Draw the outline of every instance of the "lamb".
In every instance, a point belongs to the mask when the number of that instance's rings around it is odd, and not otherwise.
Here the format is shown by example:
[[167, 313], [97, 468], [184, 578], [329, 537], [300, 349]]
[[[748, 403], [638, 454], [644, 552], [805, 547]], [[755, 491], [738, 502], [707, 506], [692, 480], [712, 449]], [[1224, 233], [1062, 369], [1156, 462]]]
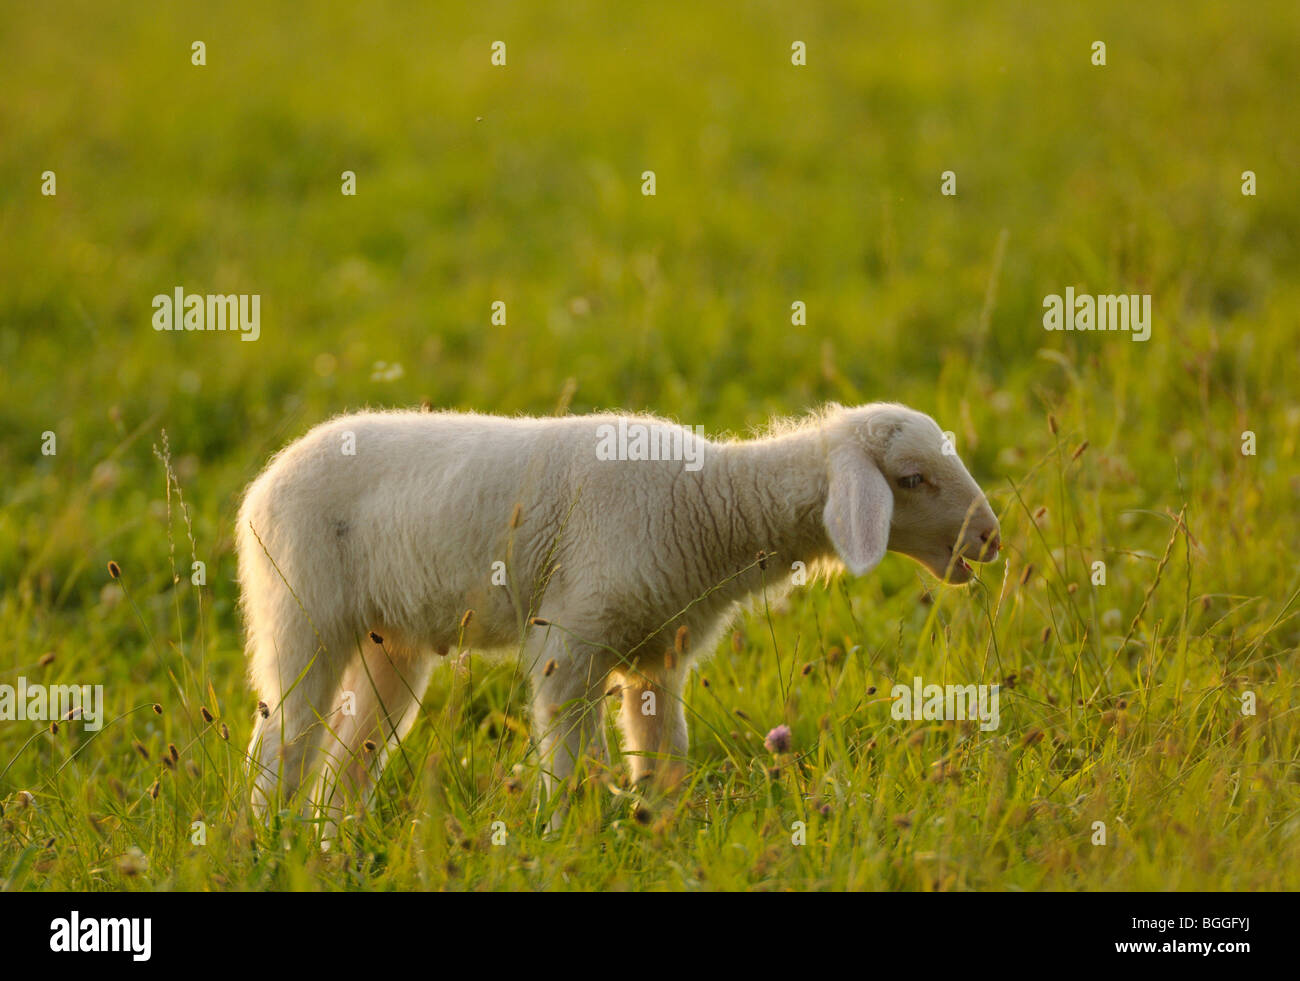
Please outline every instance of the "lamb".
[[[757, 439], [713, 442], [689, 429], [647, 416], [498, 417], [456, 412], [370, 411], [334, 418], [282, 450], [247, 489], [238, 518], [237, 551], [251, 681], [261, 700], [249, 752], [253, 810], [264, 821], [276, 802], [309, 790], [302, 806], [333, 835], [338, 817], [366, 804], [389, 756], [411, 729], [435, 663], [452, 649], [515, 649], [531, 680], [534, 736], [547, 793], [554, 796], [601, 731], [598, 710], [612, 685], [623, 687], [619, 721], [633, 780], [672, 783], [683, 774], [688, 744], [682, 685], [695, 658], [710, 651], [742, 602], [760, 590], [788, 587], [793, 563], [865, 574], [890, 550], [906, 554], [948, 583], [965, 583], [973, 574], [968, 561], [992, 561], [1000, 552], [999, 524], [985, 497], [931, 417], [897, 404], [878, 403], [852, 408], [833, 405]], [[649, 439], [675, 452], [647, 452]]]

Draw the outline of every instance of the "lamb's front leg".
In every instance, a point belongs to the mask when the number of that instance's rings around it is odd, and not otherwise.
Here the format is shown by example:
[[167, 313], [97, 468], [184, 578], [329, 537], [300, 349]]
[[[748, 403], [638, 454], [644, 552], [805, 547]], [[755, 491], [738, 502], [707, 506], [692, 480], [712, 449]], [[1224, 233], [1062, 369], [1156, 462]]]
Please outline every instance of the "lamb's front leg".
[[668, 790], [674, 787], [685, 777], [688, 748], [688, 734], [682, 690], [684, 686], [685, 669], [680, 665], [651, 672], [631, 671], [624, 675], [620, 727], [624, 737], [624, 755], [629, 757], [633, 783], [651, 780]]
[[585, 752], [603, 749], [603, 733], [601, 725], [601, 700], [608, 682], [607, 659], [594, 647], [576, 642], [554, 631], [539, 647], [530, 667], [533, 691], [533, 730], [541, 761], [542, 777], [547, 799], [553, 806], [549, 829], [557, 830], [566, 811], [565, 786]]

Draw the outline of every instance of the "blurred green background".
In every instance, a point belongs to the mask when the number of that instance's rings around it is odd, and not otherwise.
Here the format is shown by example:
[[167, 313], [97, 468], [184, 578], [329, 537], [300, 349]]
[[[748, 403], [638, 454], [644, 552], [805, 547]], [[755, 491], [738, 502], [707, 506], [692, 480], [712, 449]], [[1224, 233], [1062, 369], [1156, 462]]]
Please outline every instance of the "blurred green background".
[[[1300, 9], [1296, 3], [849, 3], [466, 5], [258, 3], [7, 4], [0, 25], [0, 623], [0, 670], [8, 680], [54, 649], [68, 677], [101, 676], [148, 688], [160, 675], [104, 566], [121, 561], [152, 628], [166, 623], [173, 604], [163, 469], [150, 451], [165, 428], [209, 579], [207, 648], [220, 697], [245, 700], [230, 537], [238, 494], [274, 450], [331, 414], [358, 407], [431, 405], [510, 414], [618, 407], [657, 412], [716, 433], [738, 433], [826, 401], [902, 400], [937, 417], [1005, 519], [1014, 577], [1040, 548], [1039, 570], [1103, 546], [1142, 557], [1097, 605], [1134, 617], [1182, 505], [1195, 543], [1186, 585], [1161, 586], [1142, 623], [1181, 621], [1204, 595], [1206, 656], [1259, 639], [1266, 672], [1292, 683], [1297, 629], [1284, 604], [1296, 587], [1297, 340], [1300, 129], [1295, 85]], [[1153, 294], [1153, 337], [1048, 333], [1040, 326], [1044, 295], [1075, 290]], [[179, 286], [193, 293], [260, 293], [261, 340], [151, 329], [151, 298]], [[867, 633], [891, 637], [918, 581], [914, 566], [894, 557], [860, 591], [884, 604]], [[1020, 510], [1012, 482], [1058, 513], [1041, 536]], [[1271, 821], [1295, 816], [1295, 766], [1289, 759]], [[1258, 456], [1240, 454], [1242, 431], [1257, 433]], [[57, 173], [57, 197], [39, 193], [44, 170]], [[57, 433], [57, 456], [40, 455], [42, 432]], [[793, 301], [807, 303], [807, 326], [790, 325]], [[792, 42], [807, 43], [807, 67], [791, 65]], [[339, 193], [344, 170], [357, 173], [356, 197]], [[1257, 173], [1258, 196], [1240, 193], [1244, 170]], [[495, 40], [507, 43], [506, 67], [489, 63]], [[657, 195], [641, 195], [642, 171], [656, 172]], [[938, 193], [946, 170], [956, 172], [957, 196]], [[191, 65], [191, 42], [206, 43], [206, 66]], [[489, 323], [495, 300], [507, 303], [507, 325]], [[1066, 457], [1085, 438], [1091, 447], [1072, 470]], [[1105, 67], [1090, 63], [1095, 40], [1107, 44]], [[1, 766], [19, 747], [4, 735]], [[1025, 659], [1052, 656], [1023, 641]]]

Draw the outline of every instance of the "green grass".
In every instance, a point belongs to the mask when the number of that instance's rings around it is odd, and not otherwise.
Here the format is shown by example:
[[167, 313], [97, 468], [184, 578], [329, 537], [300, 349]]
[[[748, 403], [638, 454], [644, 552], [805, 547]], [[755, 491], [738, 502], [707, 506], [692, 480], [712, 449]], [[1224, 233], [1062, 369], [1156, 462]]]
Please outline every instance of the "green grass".
[[[1243, 11], [1215, 3], [1040, 5], [765, 3], [744, 7], [478, 4], [472, 14], [385, 4], [231, 3], [209, 13], [166, 4], [14, 6], [0, 35], [0, 683], [104, 684], [108, 723], [99, 734], [0, 721], [0, 883], [10, 889], [1295, 889], [1300, 886], [1297, 503], [1300, 402], [1288, 385], [1300, 340], [1293, 76], [1300, 7], [1272, 0]], [[689, 684], [693, 776], [679, 798], [636, 803], [618, 768], [590, 770], [560, 835], [544, 838], [515, 662], [472, 660], [472, 676], [442, 670], [373, 810], [326, 856], [303, 824], [251, 825], [242, 765], [255, 705], [244, 679], [231, 538], [238, 495], [272, 451], [335, 411], [420, 403], [506, 413], [625, 407], [735, 433], [825, 401], [902, 400], [938, 418], [999, 511], [1008, 558], [968, 588], [946, 589], [894, 555], [868, 578], [807, 586], [770, 610], [761, 603]], [[929, 682], [1008, 683], [998, 730], [892, 720], [888, 689], [919, 675]], [[262, 294], [262, 339], [153, 332], [149, 300], [175, 288]], [[1044, 332], [1041, 299], [1065, 290], [1153, 294], [1152, 339]], [[193, 534], [153, 451], [165, 428]], [[793, 728], [792, 753], [774, 760], [761, 737], [782, 721]], [[189, 584], [190, 549], [208, 565], [207, 587]], [[808, 43], [808, 67], [790, 66], [791, 41]], [[358, 196], [340, 195], [341, 171], [357, 171]], [[207, 67], [190, 66], [191, 41], [207, 42]], [[808, 303], [808, 326], [790, 326], [792, 301]], [[957, 172], [957, 197], [939, 195], [942, 171]], [[57, 197], [39, 195], [43, 170], [57, 172]], [[508, 325], [489, 325], [492, 301], [508, 303]], [[509, 45], [504, 70], [487, 60], [496, 39]], [[1258, 196], [1240, 194], [1243, 170], [1258, 174]], [[378, 361], [404, 366], [398, 379], [375, 378]], [[1096, 39], [1108, 42], [1105, 68], [1088, 60]], [[639, 193], [645, 169], [657, 172], [657, 196]], [[40, 455], [43, 432], [57, 434], [57, 456]]]

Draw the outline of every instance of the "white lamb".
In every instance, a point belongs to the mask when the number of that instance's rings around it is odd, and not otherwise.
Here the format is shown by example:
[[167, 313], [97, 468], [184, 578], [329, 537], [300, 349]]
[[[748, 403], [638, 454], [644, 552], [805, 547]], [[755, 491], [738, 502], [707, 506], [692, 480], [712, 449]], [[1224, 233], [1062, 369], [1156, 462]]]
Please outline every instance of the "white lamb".
[[764, 587], [781, 590], [794, 565], [840, 561], [856, 576], [873, 569], [887, 549], [908, 554], [947, 582], [964, 583], [973, 575], [965, 560], [992, 561], [1000, 548], [998, 523], [985, 497], [932, 419], [898, 404], [852, 407], [831, 406], [801, 422], [782, 424], [762, 439], [714, 443], [670, 423], [642, 415], [509, 418], [447, 412], [362, 412], [325, 422], [279, 453], [248, 489], [237, 521], [238, 560], [252, 682], [263, 701], [249, 750], [255, 811], [264, 818], [277, 798], [310, 789], [304, 806], [322, 819], [328, 837], [338, 816], [367, 801], [389, 755], [411, 728], [437, 658], [456, 647], [519, 650], [532, 683], [535, 739], [548, 792], [566, 778], [599, 731], [597, 708], [612, 685], [623, 686], [620, 722], [633, 778], [679, 779], [688, 748], [682, 689], [693, 656], [709, 653], [739, 602]]

